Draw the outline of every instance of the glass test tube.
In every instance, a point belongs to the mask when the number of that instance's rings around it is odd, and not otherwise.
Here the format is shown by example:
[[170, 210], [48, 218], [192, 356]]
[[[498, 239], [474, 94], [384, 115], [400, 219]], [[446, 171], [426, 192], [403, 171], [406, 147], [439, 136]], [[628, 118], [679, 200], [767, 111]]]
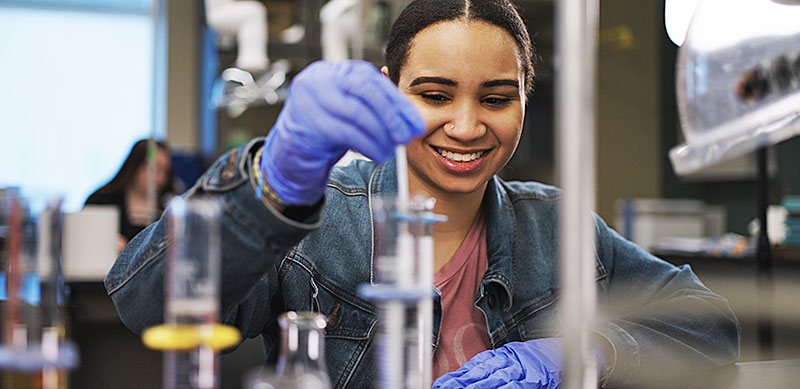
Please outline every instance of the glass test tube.
[[[169, 325], [196, 327], [200, 331], [204, 325], [213, 325], [218, 321], [220, 269], [220, 242], [219, 219], [221, 211], [218, 203], [208, 199], [186, 199], [178, 197], [170, 202], [167, 215], [169, 234], [172, 241], [167, 256], [165, 323]], [[164, 388], [216, 388], [216, 376], [217, 364], [215, 352], [210, 347], [201, 346], [196, 349], [187, 351], [169, 351], [164, 353]]]

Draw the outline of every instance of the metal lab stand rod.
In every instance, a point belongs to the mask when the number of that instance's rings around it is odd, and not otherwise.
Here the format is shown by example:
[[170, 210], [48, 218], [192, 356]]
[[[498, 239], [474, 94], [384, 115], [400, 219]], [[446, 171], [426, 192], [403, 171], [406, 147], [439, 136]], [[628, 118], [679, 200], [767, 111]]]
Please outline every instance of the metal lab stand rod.
[[156, 188], [157, 161], [157, 146], [155, 140], [158, 134], [165, 135], [167, 111], [168, 46], [168, 29], [167, 18], [168, 0], [153, 0], [150, 13], [153, 29], [153, 57], [152, 61], [153, 78], [152, 82], [151, 123], [150, 135], [146, 154], [147, 168], [147, 191], [146, 195], [148, 216], [148, 224], [156, 220], [158, 216], [158, 188]]
[[767, 146], [757, 149], [757, 165], [758, 219], [760, 224], [758, 242], [756, 250], [757, 268], [757, 283], [759, 302], [759, 307], [757, 323], [758, 344], [762, 359], [768, 360], [773, 358], [773, 337], [772, 333], [773, 301], [772, 291], [774, 286], [773, 280], [771, 246], [768, 236], [768, 227], [767, 212], [769, 201], [769, 179], [767, 163]]
[[594, 154], [596, 69], [596, 39], [599, 15], [598, 0], [561, 0], [556, 2], [556, 121], [558, 152], [558, 174], [563, 193], [560, 209], [559, 246], [562, 295], [561, 308], [563, 324], [564, 364], [564, 388], [597, 388], [596, 362], [591, 347], [590, 330], [594, 320], [596, 288], [595, 284], [594, 231], [593, 209], [595, 194], [595, 169]]

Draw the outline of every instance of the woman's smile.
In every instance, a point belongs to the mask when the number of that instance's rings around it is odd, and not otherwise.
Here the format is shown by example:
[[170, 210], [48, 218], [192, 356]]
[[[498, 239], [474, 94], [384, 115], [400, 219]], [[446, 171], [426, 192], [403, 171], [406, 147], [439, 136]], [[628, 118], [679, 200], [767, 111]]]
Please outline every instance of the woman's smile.
[[466, 150], [442, 147], [432, 146], [431, 147], [437, 157], [437, 159], [443, 168], [453, 173], [471, 173], [481, 168], [487, 160], [487, 156], [492, 149], [484, 149]]

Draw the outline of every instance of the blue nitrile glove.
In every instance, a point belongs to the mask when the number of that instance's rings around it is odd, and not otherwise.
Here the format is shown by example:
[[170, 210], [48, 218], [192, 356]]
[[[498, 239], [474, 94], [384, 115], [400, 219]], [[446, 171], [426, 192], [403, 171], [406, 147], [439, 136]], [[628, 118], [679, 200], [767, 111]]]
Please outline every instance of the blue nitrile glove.
[[[434, 382], [433, 387], [437, 389], [468, 388], [557, 388], [562, 381], [562, 342], [560, 338], [544, 338], [522, 342], [510, 342], [499, 348], [482, 352], [476, 355], [457, 370], [442, 376]], [[600, 346], [596, 347], [599, 371], [603, 371], [608, 362], [607, 358]]]
[[290, 86], [289, 94], [275, 124], [266, 137], [260, 167], [270, 186], [286, 205], [310, 205], [316, 203], [323, 195], [331, 168], [344, 154], [348, 149], [352, 149], [377, 162], [382, 162], [392, 156], [397, 145], [405, 144], [424, 132], [425, 123], [410, 101], [382, 74], [371, 63], [360, 61], [347, 61], [333, 64], [319, 61], [310, 65], [296, 76]]

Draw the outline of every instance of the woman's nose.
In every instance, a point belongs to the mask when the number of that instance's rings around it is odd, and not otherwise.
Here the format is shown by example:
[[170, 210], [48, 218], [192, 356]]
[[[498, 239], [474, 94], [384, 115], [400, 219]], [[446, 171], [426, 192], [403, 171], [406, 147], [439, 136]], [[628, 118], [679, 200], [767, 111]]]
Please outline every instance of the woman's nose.
[[473, 141], [482, 137], [486, 134], [487, 128], [485, 124], [481, 119], [480, 108], [468, 103], [463, 103], [455, 107], [451, 119], [444, 126], [444, 130], [447, 135], [458, 140], [465, 142]]

